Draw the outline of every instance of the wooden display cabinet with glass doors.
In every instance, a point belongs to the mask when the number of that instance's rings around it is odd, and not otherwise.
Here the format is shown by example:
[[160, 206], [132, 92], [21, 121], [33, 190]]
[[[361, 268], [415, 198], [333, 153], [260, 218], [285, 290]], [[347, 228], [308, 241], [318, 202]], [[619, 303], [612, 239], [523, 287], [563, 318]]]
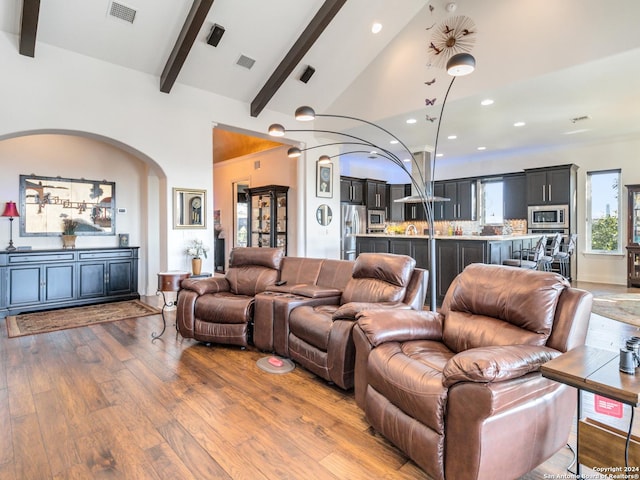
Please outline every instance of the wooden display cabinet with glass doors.
[[628, 241], [627, 246], [628, 268], [627, 287], [640, 287], [640, 184], [634, 185], [626, 185], [628, 192], [628, 220], [627, 231]]

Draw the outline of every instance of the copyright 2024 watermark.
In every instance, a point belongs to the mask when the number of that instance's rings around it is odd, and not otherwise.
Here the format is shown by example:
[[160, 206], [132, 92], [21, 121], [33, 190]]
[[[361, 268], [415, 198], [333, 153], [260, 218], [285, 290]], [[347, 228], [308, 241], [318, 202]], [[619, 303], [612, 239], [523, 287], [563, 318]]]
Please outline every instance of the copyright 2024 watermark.
[[551, 480], [576, 479], [601, 480], [617, 479], [624, 480], [633, 480], [640, 479], [640, 467], [632, 466], [628, 467], [596, 467], [592, 469], [594, 473], [584, 473], [579, 476], [571, 473], [561, 474], [544, 474], [543, 478]]

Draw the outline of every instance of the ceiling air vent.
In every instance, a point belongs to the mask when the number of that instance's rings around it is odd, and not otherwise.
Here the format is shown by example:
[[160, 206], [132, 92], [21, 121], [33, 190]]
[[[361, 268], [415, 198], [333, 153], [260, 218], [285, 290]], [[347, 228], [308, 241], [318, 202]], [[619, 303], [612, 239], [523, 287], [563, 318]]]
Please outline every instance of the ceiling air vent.
[[136, 10], [124, 4], [113, 1], [110, 5], [109, 10], [109, 16], [125, 21], [129, 23], [133, 23], [137, 12]]
[[255, 62], [255, 60], [251, 58], [244, 55], [241, 55], [236, 64], [245, 68], [250, 69], [252, 68]]

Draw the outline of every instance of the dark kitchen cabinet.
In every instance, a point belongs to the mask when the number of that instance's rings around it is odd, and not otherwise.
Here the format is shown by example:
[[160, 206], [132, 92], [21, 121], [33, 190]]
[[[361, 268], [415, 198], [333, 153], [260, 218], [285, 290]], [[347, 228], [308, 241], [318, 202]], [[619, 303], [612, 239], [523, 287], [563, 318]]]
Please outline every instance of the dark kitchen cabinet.
[[364, 194], [365, 184], [364, 180], [350, 177], [341, 177], [340, 184], [340, 201], [352, 204], [363, 205], [365, 197]]
[[406, 195], [405, 191], [406, 191], [404, 184], [393, 184], [389, 186], [389, 216], [388, 220], [391, 222], [401, 222], [405, 221], [405, 208], [407, 204], [394, 201], [405, 197]]
[[503, 177], [503, 213], [504, 219], [527, 219], [527, 182], [525, 174], [518, 174], [516, 175], [508, 175]]
[[447, 290], [454, 279], [465, 267], [472, 263], [487, 263], [487, 251], [486, 242], [476, 241], [470, 241], [436, 240], [436, 271], [437, 277], [436, 288], [437, 302], [441, 303], [445, 295]]
[[383, 210], [386, 212], [388, 207], [387, 202], [386, 182], [368, 179], [365, 181], [366, 201], [366, 205], [368, 209]]
[[444, 182], [444, 197], [451, 200], [443, 203], [444, 216], [443, 220], [475, 220], [476, 216], [476, 196], [475, 191], [476, 181], [468, 179], [466, 180], [450, 181]]
[[24, 312], [106, 302], [110, 301], [138, 299], [138, 246], [125, 248], [108, 248], [61, 250], [36, 250], [25, 252], [0, 252], [0, 318]]
[[356, 242], [356, 256], [362, 253], [389, 253], [389, 239], [384, 237], [357, 237]]
[[541, 169], [526, 170], [527, 194], [527, 205], [570, 205], [572, 202], [572, 196], [575, 189], [575, 172], [577, 167], [573, 165], [567, 165], [559, 167], [553, 167]]
[[410, 256], [416, 260], [416, 267], [426, 269], [428, 270], [429, 262], [428, 242], [423, 238], [419, 239], [403, 238], [389, 238], [389, 253]]

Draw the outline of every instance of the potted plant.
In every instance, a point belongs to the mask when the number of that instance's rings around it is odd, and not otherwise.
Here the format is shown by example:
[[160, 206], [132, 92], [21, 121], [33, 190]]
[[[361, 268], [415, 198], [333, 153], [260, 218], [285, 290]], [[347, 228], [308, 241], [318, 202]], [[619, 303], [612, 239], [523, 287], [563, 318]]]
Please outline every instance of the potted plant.
[[208, 248], [203, 244], [202, 240], [195, 239], [197, 240], [192, 240], [190, 245], [186, 248], [186, 254], [192, 258], [192, 271], [193, 275], [198, 275], [201, 273], [202, 261], [202, 257], [207, 258], [207, 254]]
[[75, 244], [76, 238], [75, 232], [78, 226], [78, 222], [70, 218], [63, 218], [63, 228], [62, 235], [63, 247], [64, 249], [71, 248], [75, 248]]

